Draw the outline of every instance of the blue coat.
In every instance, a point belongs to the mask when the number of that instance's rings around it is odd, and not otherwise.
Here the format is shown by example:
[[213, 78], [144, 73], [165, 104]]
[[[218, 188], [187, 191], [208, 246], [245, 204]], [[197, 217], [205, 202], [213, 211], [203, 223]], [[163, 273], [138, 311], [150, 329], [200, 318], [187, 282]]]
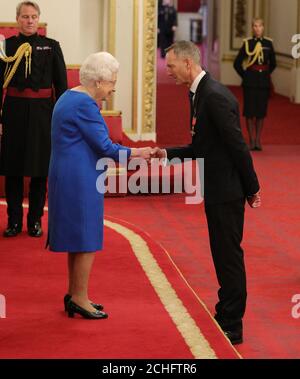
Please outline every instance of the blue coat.
[[95, 101], [85, 93], [68, 90], [60, 97], [55, 106], [52, 119], [51, 152], [48, 183], [48, 204], [49, 208], [48, 217], [48, 235], [50, 250], [57, 252], [93, 252], [102, 249], [103, 239], [103, 206], [104, 194], [97, 191], [96, 184], [99, 175], [103, 176], [104, 170], [96, 170], [97, 161], [101, 158], [111, 158], [118, 162], [120, 150], [125, 150], [124, 154], [129, 157], [131, 153], [130, 149], [114, 143], [110, 140], [107, 127]]

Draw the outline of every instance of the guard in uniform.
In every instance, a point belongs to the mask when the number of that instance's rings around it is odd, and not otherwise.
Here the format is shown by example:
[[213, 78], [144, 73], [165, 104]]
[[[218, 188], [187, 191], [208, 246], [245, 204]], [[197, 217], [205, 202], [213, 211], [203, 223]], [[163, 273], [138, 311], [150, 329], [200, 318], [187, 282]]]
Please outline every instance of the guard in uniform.
[[159, 5], [158, 12], [158, 37], [161, 54], [161, 57], [164, 58], [166, 54], [164, 50], [174, 43], [174, 34], [176, 30], [177, 26], [177, 12], [174, 6], [172, 5], [170, 0], [163, 0], [162, 4]]
[[263, 127], [264, 118], [266, 117], [271, 85], [271, 73], [276, 69], [276, 58], [271, 38], [263, 37], [264, 29], [264, 24], [262, 19], [254, 19], [252, 24], [254, 37], [245, 40], [234, 62], [234, 68], [242, 79], [242, 83], [244, 95], [244, 112], [243, 114], [246, 119], [246, 123], [249, 136], [250, 150], [262, 150], [261, 141], [261, 135]]
[[6, 94], [3, 106], [1, 101], [2, 114], [0, 122], [3, 128], [3, 134], [1, 140], [0, 174], [5, 176], [5, 190], [7, 203], [8, 225], [4, 233], [4, 237], [13, 237], [22, 231], [23, 209], [23, 185], [24, 177], [31, 177], [29, 191], [29, 209], [27, 217], [27, 226], [28, 234], [33, 237], [40, 237], [42, 233], [41, 220], [45, 203], [47, 179], [50, 154], [51, 130], [51, 119], [54, 103], [67, 88], [67, 81], [66, 68], [59, 42], [37, 34], [40, 11], [36, 3], [26, 1], [19, 4], [17, 8], [17, 20], [19, 27], [20, 35], [9, 38], [5, 41], [5, 49], [0, 56], [0, 99], [2, 99], [3, 91], [6, 87]]

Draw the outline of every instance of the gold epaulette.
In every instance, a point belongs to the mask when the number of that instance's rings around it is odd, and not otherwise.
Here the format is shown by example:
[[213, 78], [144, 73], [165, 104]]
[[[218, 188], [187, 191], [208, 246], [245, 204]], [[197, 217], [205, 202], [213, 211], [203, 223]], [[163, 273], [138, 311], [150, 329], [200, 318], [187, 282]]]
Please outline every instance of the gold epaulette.
[[243, 42], [246, 42], [252, 39], [252, 37], [247, 38], [243, 39]]
[[263, 38], [272, 42], [273, 42], [273, 39], [272, 38], [266, 37], [264, 36]]
[[[10, 57], [6, 56], [3, 45], [4, 44], [0, 44], [0, 59], [6, 63], [6, 68], [4, 74], [4, 81], [3, 88], [7, 88], [8, 85], [15, 74], [18, 67], [21, 62], [22, 58], [25, 57], [25, 78], [31, 74], [31, 62], [32, 48], [29, 43], [24, 43], [20, 45], [15, 54], [15, 55]], [[10, 67], [11, 62], [14, 64]]]
[[246, 39], [245, 42], [245, 51], [248, 58], [247, 63], [246, 61], [243, 65], [244, 69], [246, 69], [252, 65], [258, 60], [259, 64], [262, 64], [264, 59], [263, 49], [262, 44], [260, 41], [257, 42], [253, 50], [254, 51], [250, 51], [249, 46], [249, 39]]

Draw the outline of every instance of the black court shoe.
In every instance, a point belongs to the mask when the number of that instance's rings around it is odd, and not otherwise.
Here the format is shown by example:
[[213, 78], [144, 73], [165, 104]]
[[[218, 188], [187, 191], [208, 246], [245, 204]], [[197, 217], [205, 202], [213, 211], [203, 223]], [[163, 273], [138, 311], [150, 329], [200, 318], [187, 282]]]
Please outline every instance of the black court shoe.
[[[66, 312], [67, 310], [67, 305], [70, 300], [72, 296], [68, 294], [67, 293], [64, 297], [64, 306]], [[104, 306], [100, 304], [92, 303], [91, 304], [95, 309], [100, 311], [104, 309]]]
[[108, 318], [108, 314], [102, 311], [96, 310], [94, 311], [96, 312], [90, 312], [74, 303], [72, 300], [69, 300], [67, 307], [68, 316], [69, 318], [73, 318], [76, 313], [80, 314], [83, 318], [90, 319], [104, 319]]
[[4, 237], [14, 237], [21, 233], [22, 229], [22, 225], [17, 223], [15, 224], [9, 224], [3, 234]]

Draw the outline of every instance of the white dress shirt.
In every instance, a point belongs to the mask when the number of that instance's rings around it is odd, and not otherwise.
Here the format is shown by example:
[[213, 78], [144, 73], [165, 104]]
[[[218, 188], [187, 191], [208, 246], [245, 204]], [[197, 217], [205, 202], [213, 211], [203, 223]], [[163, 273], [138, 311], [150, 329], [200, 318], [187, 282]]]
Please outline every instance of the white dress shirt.
[[[194, 97], [198, 86], [203, 77], [206, 75], [206, 71], [203, 70], [195, 79], [190, 88], [190, 91], [194, 93]], [[167, 154], [166, 149], [163, 149], [166, 155], [166, 157], [162, 159], [162, 163], [164, 167], [167, 165]], [[194, 98], [193, 96], [193, 100], [194, 102]]]
[[[203, 70], [195, 79], [190, 88], [190, 91], [194, 93], [194, 95], [196, 91], [199, 84], [202, 79], [206, 74], [206, 71]], [[194, 101], [194, 98], [193, 99]]]

